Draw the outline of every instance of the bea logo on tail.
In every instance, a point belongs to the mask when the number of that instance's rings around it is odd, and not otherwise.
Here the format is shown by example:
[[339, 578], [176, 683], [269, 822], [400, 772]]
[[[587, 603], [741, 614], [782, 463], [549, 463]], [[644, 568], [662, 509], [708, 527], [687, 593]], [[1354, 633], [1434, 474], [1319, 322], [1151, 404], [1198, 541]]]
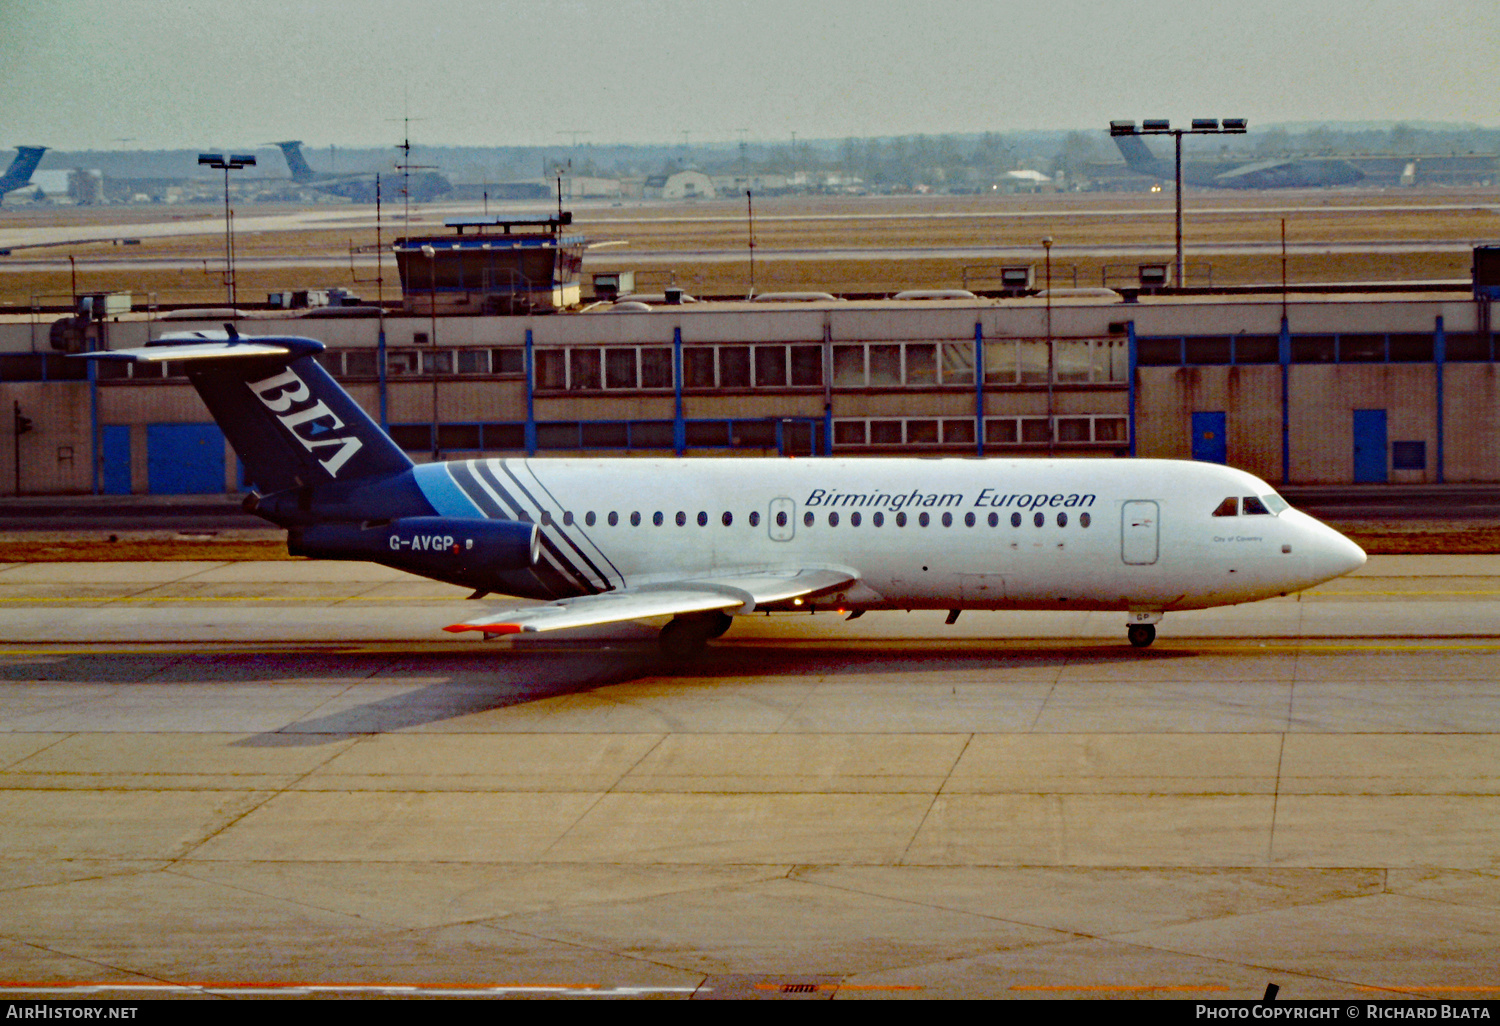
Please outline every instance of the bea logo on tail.
[[347, 461], [363, 447], [362, 441], [354, 435], [330, 437], [331, 433], [345, 427], [344, 423], [321, 399], [313, 400], [309, 386], [289, 367], [282, 372], [260, 381], [246, 383], [254, 394], [276, 417], [279, 422], [315, 457], [319, 457], [319, 450], [334, 449], [326, 459], [318, 460], [331, 476], [336, 477]]

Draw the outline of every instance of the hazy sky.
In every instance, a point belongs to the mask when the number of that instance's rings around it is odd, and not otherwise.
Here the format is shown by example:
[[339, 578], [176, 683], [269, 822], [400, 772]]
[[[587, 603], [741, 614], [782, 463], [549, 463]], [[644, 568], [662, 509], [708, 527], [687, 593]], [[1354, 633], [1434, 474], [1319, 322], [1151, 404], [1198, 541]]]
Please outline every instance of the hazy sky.
[[312, 146], [392, 144], [409, 109], [414, 142], [456, 145], [563, 145], [577, 133], [583, 143], [752, 140], [1055, 128], [1102, 129], [1112, 117], [1244, 116], [1253, 123], [1406, 119], [1500, 124], [1500, 4], [1493, 0], [911, 0], [875, 3], [852, 0], [0, 0], [0, 56], [7, 80], [0, 94], [0, 150], [21, 143], [67, 148], [241, 148], [297, 137]]

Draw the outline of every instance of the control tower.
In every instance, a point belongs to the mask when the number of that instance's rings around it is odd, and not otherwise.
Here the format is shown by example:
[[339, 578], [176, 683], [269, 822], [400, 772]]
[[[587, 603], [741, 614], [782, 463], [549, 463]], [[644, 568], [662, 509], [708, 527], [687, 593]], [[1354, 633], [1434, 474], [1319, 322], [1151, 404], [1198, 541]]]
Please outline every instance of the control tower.
[[533, 314], [563, 309], [580, 303], [581, 263], [587, 240], [581, 235], [564, 235], [564, 229], [572, 223], [572, 212], [562, 211], [548, 218], [508, 219], [503, 217], [455, 218], [444, 222], [456, 232], [448, 236], [399, 238], [392, 244], [402, 282], [405, 311], [416, 314]]

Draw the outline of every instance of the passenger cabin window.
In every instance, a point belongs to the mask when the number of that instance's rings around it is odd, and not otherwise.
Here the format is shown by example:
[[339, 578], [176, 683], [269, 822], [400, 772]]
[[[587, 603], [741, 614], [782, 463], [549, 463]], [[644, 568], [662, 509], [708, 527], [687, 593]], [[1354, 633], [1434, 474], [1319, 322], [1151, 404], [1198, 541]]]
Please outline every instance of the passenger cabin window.
[[1271, 511], [1266, 506], [1259, 497], [1253, 496], [1246, 496], [1243, 500], [1243, 511], [1244, 515], [1270, 515]]
[[1215, 517], [1232, 517], [1238, 515], [1238, 498], [1230, 496], [1224, 499], [1214, 511], [1212, 515]]

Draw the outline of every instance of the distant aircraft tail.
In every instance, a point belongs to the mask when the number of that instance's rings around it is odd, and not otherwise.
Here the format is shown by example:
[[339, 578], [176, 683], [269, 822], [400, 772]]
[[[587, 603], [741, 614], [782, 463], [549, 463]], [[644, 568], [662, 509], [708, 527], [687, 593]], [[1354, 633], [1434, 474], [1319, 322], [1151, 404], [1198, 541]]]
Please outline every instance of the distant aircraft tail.
[[0, 197], [6, 192], [24, 187], [29, 184], [32, 175], [46, 150], [46, 147], [19, 146], [17, 155], [5, 173], [0, 176]]
[[1128, 166], [1134, 171], [1159, 177], [1171, 177], [1172, 171], [1163, 171], [1162, 163], [1153, 155], [1140, 137], [1135, 135], [1122, 135], [1113, 137]]
[[295, 337], [244, 338], [231, 331], [187, 333], [165, 336], [144, 348], [88, 353], [86, 358], [147, 363], [170, 362], [183, 368], [244, 465], [247, 478], [260, 493], [298, 495], [304, 503], [320, 492], [326, 497], [346, 495], [371, 480], [410, 472], [414, 464], [313, 358], [325, 348], [321, 342]]
[[282, 150], [291, 175], [294, 181], [301, 182], [311, 181], [317, 176], [307, 163], [300, 150], [301, 141], [284, 141], [275, 144]]

